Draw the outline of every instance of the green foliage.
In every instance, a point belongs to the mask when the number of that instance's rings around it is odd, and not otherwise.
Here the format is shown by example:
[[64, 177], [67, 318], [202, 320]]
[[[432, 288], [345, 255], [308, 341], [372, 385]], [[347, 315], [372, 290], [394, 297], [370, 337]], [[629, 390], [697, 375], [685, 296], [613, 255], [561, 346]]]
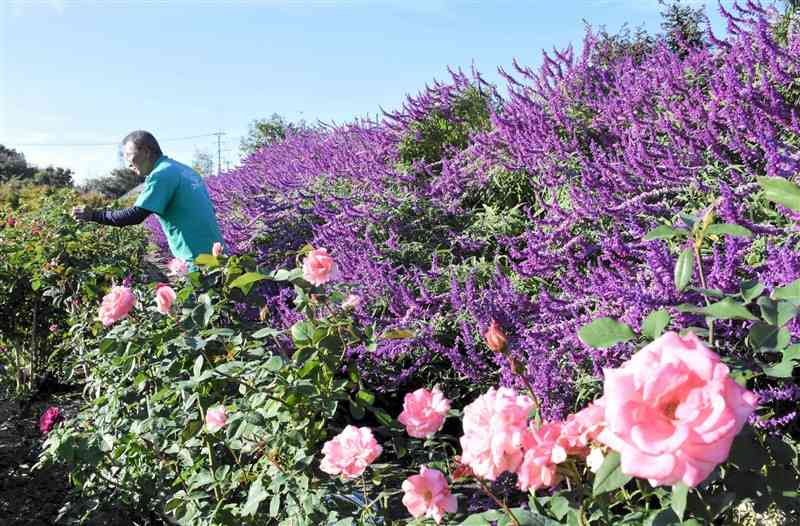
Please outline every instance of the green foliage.
[[99, 193], [110, 198], [118, 198], [122, 196], [139, 185], [144, 182], [144, 178], [129, 168], [116, 168], [111, 170], [107, 176], [97, 179], [86, 181], [82, 187], [83, 191], [91, 191]]
[[490, 97], [475, 86], [460, 93], [452, 104], [449, 115], [445, 115], [442, 110], [433, 109], [425, 119], [411, 125], [409, 134], [402, 140], [398, 149], [401, 162], [409, 169], [413, 161], [423, 161], [427, 163], [434, 163], [451, 154], [451, 150], [462, 149], [468, 144], [470, 135], [475, 132], [489, 128], [489, 110], [491, 102]]
[[[0, 378], [5, 389], [20, 395], [32, 389], [38, 378], [48, 370], [56, 374], [67, 374], [63, 369], [67, 356], [77, 351], [63, 338], [82, 302], [94, 301], [114, 280], [119, 281], [137, 265], [146, 247], [146, 238], [141, 230], [103, 229], [93, 225], [77, 224], [68, 213], [69, 207], [85, 202], [73, 191], [29, 186], [21, 201], [13, 200], [17, 208], [0, 209], [3, 225], [0, 229], [0, 244], [3, 256], [0, 260], [0, 346], [9, 348], [9, 352], [0, 357], [7, 365]], [[6, 217], [14, 219], [13, 227], [7, 223]]]
[[15, 181], [26, 184], [45, 185], [56, 187], [67, 187], [72, 186], [72, 171], [64, 168], [51, 166], [40, 168], [28, 164], [23, 154], [0, 144], [0, 184]]
[[287, 132], [294, 133], [311, 128], [302, 119], [298, 122], [292, 122], [277, 114], [273, 113], [269, 118], [263, 119], [255, 119], [249, 125], [247, 135], [241, 139], [240, 150], [243, 156], [247, 156], [254, 153], [263, 146], [278, 143], [285, 139]]

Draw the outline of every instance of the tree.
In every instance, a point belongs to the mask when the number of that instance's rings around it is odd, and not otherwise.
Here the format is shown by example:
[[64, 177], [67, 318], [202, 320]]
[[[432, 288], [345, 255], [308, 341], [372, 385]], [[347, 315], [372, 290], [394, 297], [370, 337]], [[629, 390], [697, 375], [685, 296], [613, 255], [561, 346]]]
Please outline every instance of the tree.
[[37, 170], [28, 164], [23, 154], [12, 149], [7, 148], [0, 143], [0, 182], [6, 182], [15, 179], [23, 180], [32, 177]]
[[205, 178], [214, 174], [214, 160], [212, 155], [206, 150], [200, 150], [196, 149], [194, 155], [191, 166], [197, 172]]
[[694, 7], [682, 4], [681, 0], [659, 0], [664, 9], [661, 13], [662, 19], [661, 27], [664, 31], [671, 49], [677, 52], [684, 52], [689, 49], [703, 46], [707, 43], [702, 25], [705, 19], [703, 7]]
[[73, 179], [72, 178], [73, 172], [69, 169], [58, 167], [49, 166], [44, 169], [37, 169], [33, 175], [32, 180], [34, 184], [54, 186], [55, 187], [65, 187], [73, 185]]
[[287, 132], [292, 133], [296, 133], [300, 131], [310, 129], [303, 119], [296, 123], [288, 121], [276, 113], [267, 119], [255, 119], [250, 123], [247, 136], [241, 139], [240, 150], [243, 156], [248, 156], [255, 152], [261, 147], [283, 141], [286, 137]]
[[118, 198], [125, 194], [143, 182], [145, 178], [137, 174], [130, 168], [121, 168], [112, 169], [108, 176], [87, 181], [82, 188], [85, 191], [95, 191], [112, 198]]

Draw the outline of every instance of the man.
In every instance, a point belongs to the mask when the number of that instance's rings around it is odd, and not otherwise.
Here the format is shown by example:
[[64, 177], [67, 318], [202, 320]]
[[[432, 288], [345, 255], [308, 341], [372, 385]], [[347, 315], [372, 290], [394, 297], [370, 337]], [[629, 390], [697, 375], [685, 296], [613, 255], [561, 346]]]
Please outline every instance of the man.
[[191, 265], [196, 257], [201, 253], [211, 254], [213, 243], [222, 241], [213, 206], [202, 178], [191, 168], [165, 156], [153, 135], [146, 131], [131, 132], [122, 142], [124, 157], [130, 168], [140, 176], [146, 176], [143, 190], [132, 207], [119, 210], [94, 210], [83, 207], [74, 207], [72, 213], [75, 218], [115, 226], [126, 226], [140, 224], [153, 212], [157, 215], [173, 256], [184, 260]]

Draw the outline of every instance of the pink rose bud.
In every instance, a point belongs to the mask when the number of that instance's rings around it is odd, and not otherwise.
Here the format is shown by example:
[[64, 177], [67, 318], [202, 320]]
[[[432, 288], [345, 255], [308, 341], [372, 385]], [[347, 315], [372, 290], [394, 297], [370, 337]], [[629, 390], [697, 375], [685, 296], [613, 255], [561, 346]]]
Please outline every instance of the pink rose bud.
[[506, 345], [507, 339], [501, 328], [499, 326], [496, 320], [492, 320], [490, 326], [484, 335], [488, 347], [495, 352], [502, 352]]
[[356, 308], [361, 302], [360, 296], [353, 294], [351, 294], [346, 297], [341, 306], [346, 309], [352, 308]]
[[216, 257], [217, 257], [222, 255], [224, 251], [223, 245], [219, 242], [215, 242], [212, 247], [212, 255]]
[[59, 408], [51, 405], [40, 417], [38, 425], [41, 433], [48, 434], [56, 424], [64, 420], [63, 414]]
[[338, 277], [338, 273], [336, 264], [333, 259], [329, 256], [325, 248], [319, 248], [311, 251], [306, 257], [303, 262], [303, 278], [311, 284], [318, 286]]
[[416, 518], [425, 517], [434, 519], [436, 523], [440, 523], [445, 513], [455, 513], [457, 509], [457, 497], [451, 494], [446, 478], [439, 470], [430, 469], [423, 465], [420, 470], [420, 474], [411, 476], [403, 482], [402, 487], [404, 494], [402, 501], [412, 516]]
[[757, 396], [737, 384], [730, 376], [728, 367], [691, 332], [682, 337], [673, 332], [668, 332], [638, 352], [618, 369], [604, 369], [605, 428], [597, 439], [620, 454], [622, 473], [648, 479], [651, 485], [674, 485], [681, 482], [693, 488], [707, 478], [717, 465], [727, 459], [733, 439], [757, 407]]
[[224, 406], [220, 406], [207, 409], [205, 421], [206, 423], [206, 428], [209, 432], [213, 433], [221, 429], [226, 425], [228, 419], [228, 415]]
[[56, 324], [51, 324], [49, 327], [49, 331], [52, 333], [54, 333], [58, 331], [58, 325]]
[[180, 258], [174, 258], [169, 262], [168, 267], [171, 275], [179, 276], [183, 276], [189, 272], [188, 265], [186, 261]]
[[115, 286], [108, 294], [104, 296], [99, 312], [99, 316], [104, 326], [109, 326], [121, 319], [125, 318], [136, 303], [136, 298], [129, 288], [122, 286]]
[[528, 421], [529, 414], [534, 406], [534, 401], [527, 396], [517, 394], [514, 390], [503, 387], [499, 389], [493, 388], [464, 408], [462, 425], [464, 434], [459, 440], [463, 451], [461, 458], [462, 463], [470, 467], [475, 475], [492, 481], [505, 471], [516, 471], [523, 460], [523, 445], [530, 441]]
[[11, 216], [10, 215], [7, 219], [7, 225], [11, 227], [14, 227], [16, 223], [15, 219]]
[[169, 314], [173, 303], [176, 298], [176, 292], [171, 287], [166, 284], [161, 283], [157, 285], [155, 293], [155, 298], [158, 310], [161, 314]]
[[361, 475], [365, 470], [382, 452], [382, 448], [375, 439], [370, 429], [366, 427], [358, 428], [349, 424], [340, 434], [325, 443], [322, 450], [324, 456], [320, 465], [321, 470], [332, 475], [340, 474], [345, 479], [352, 479]]
[[436, 387], [432, 391], [421, 388], [411, 393], [405, 394], [403, 411], [398, 418], [399, 422], [404, 425], [408, 434], [416, 438], [426, 438], [431, 436], [441, 429], [445, 418], [450, 408], [450, 402]]

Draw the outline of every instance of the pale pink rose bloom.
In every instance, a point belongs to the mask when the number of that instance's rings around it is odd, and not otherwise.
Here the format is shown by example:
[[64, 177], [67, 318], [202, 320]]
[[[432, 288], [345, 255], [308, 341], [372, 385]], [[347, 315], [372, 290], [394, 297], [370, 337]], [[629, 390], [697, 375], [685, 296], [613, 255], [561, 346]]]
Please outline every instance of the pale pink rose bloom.
[[554, 486], [560, 479], [557, 470], [557, 465], [567, 459], [566, 451], [557, 443], [562, 431], [562, 422], [547, 422], [537, 429], [531, 426], [530, 431], [531, 441], [526, 449], [522, 463], [517, 471], [518, 479], [517, 485], [519, 489], [525, 491]]
[[223, 245], [219, 242], [215, 242], [212, 247], [212, 255], [216, 257], [217, 257], [223, 254], [224, 250]]
[[104, 326], [109, 326], [119, 320], [125, 318], [136, 303], [136, 298], [129, 288], [122, 286], [114, 286], [108, 294], [104, 296], [99, 311], [99, 316]]
[[416, 438], [426, 438], [431, 436], [441, 429], [445, 418], [450, 408], [451, 403], [441, 392], [437, 387], [432, 390], [421, 388], [411, 393], [405, 394], [403, 410], [398, 418], [399, 422], [404, 425], [408, 434]]
[[155, 294], [155, 299], [157, 304], [158, 310], [161, 314], [169, 314], [173, 303], [176, 298], [176, 292], [169, 286], [165, 284], [159, 284], [156, 289]]
[[325, 443], [322, 450], [324, 457], [321, 462], [320, 469], [325, 472], [332, 475], [340, 474], [344, 479], [352, 479], [361, 475], [364, 471], [382, 452], [382, 448], [375, 439], [370, 429], [366, 427], [358, 428], [349, 424], [340, 434]]
[[475, 475], [493, 481], [504, 471], [516, 471], [522, 461], [524, 452], [523, 447], [530, 442], [530, 433], [528, 429], [528, 416], [534, 405], [533, 400], [526, 396], [517, 394], [514, 390], [504, 387], [499, 389], [492, 388], [486, 393], [464, 408], [463, 425], [464, 434], [460, 439], [463, 452], [461, 461], [472, 469]]
[[188, 273], [189, 269], [186, 261], [180, 258], [174, 258], [168, 263], [168, 268], [171, 274], [177, 276], [182, 276]]
[[651, 485], [673, 485], [681, 481], [694, 488], [706, 478], [718, 464], [727, 459], [733, 438], [742, 428], [757, 405], [757, 398], [753, 393], [739, 386], [729, 375], [729, 368], [691, 332], [684, 338], [673, 332], [669, 332], [645, 347], [619, 368], [605, 370], [604, 394], [606, 427], [598, 437], [599, 441], [620, 453], [622, 473], [650, 480]]
[[205, 421], [206, 423], [206, 428], [209, 432], [213, 433], [221, 429], [227, 424], [228, 416], [227, 412], [224, 406], [220, 406], [207, 409]]
[[402, 501], [412, 516], [416, 518], [423, 517], [433, 518], [438, 525], [440, 523], [445, 513], [455, 513], [457, 509], [457, 497], [451, 494], [446, 478], [439, 470], [430, 469], [423, 465], [420, 470], [420, 474], [411, 476], [402, 483], [404, 494]]
[[562, 425], [561, 434], [557, 443], [570, 455], [585, 457], [589, 454], [589, 446], [597, 437], [603, 429], [605, 416], [602, 397], [577, 413], [568, 416]]
[[360, 296], [353, 294], [349, 294], [345, 299], [342, 304], [342, 308], [346, 309], [351, 308], [356, 308], [361, 302]]
[[328, 255], [326, 248], [319, 248], [311, 251], [305, 258], [303, 262], [303, 278], [310, 283], [317, 286], [324, 284], [338, 276], [337, 266], [332, 257]]

